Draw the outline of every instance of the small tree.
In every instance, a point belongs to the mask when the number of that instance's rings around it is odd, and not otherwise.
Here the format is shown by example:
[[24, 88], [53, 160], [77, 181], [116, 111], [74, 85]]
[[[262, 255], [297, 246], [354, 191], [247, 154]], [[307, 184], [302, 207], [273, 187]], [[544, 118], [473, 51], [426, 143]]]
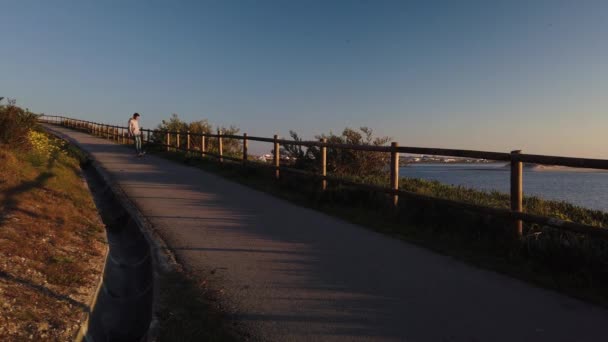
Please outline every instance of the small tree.
[[[208, 134], [213, 133], [213, 129], [212, 125], [205, 118], [204, 120], [195, 121], [188, 124], [187, 129], [192, 133], [191, 140], [191, 148], [197, 150], [201, 150], [201, 144], [202, 136], [196, 136], [196, 134]], [[208, 138], [206, 141], [207, 150], [211, 152], [210, 145], [211, 142]]]
[[[331, 148], [327, 148], [327, 171], [332, 174], [339, 176], [355, 177], [364, 179], [382, 177], [386, 175], [388, 162], [390, 157], [387, 153]], [[340, 136], [332, 132], [315, 137], [319, 140], [325, 138], [329, 144], [343, 144], [377, 146], [381, 146], [385, 145], [390, 141], [390, 137], [374, 137], [371, 129], [367, 127], [361, 127], [358, 131], [350, 128], [345, 128]], [[297, 159], [295, 166], [301, 168], [317, 171], [320, 165], [318, 165], [321, 158], [321, 150], [317, 147], [311, 147], [305, 150], [300, 146], [285, 146], [282, 150], [290, 156]], [[296, 133], [290, 130], [290, 136], [297, 141], [302, 141]]]
[[[200, 150], [202, 143], [201, 138], [198, 134], [217, 134], [212, 125], [205, 119], [188, 123], [180, 119], [178, 115], [174, 113], [168, 120], [163, 120], [156, 128], [161, 132], [155, 132], [153, 140], [158, 143], [166, 143], [166, 132], [180, 132], [180, 140], [181, 146], [185, 146], [185, 138], [188, 131], [190, 131], [191, 137], [191, 149], [196, 150]], [[236, 156], [240, 155], [242, 148], [242, 142], [239, 140], [225, 138], [223, 141], [223, 153], [227, 155]], [[206, 151], [213, 153], [219, 153], [218, 139], [214, 137], [206, 139]], [[240, 129], [233, 125], [232, 126], [219, 128], [223, 135], [235, 135], [239, 133]], [[175, 144], [173, 133], [171, 136], [171, 143]]]
[[[235, 157], [240, 157], [242, 154], [242, 140], [223, 138], [223, 154]], [[223, 135], [239, 135], [240, 129], [236, 126], [232, 125], [227, 127], [224, 126], [220, 127], [220, 131], [221, 131]]]
[[[315, 170], [315, 164], [314, 162], [315, 158], [310, 148], [305, 148], [300, 145], [288, 145], [286, 144], [281, 146], [280, 154], [285, 155], [289, 157], [294, 161], [292, 166], [299, 169]], [[294, 141], [299, 142], [304, 140], [294, 131], [290, 129], [289, 134]], [[270, 153], [274, 153], [273, 149]]]
[[[154, 133], [152, 138], [154, 142], [159, 143], [166, 143], [166, 131], [173, 132], [179, 132], [187, 129], [187, 124], [179, 119], [177, 114], [173, 113], [169, 119], [170, 120], [162, 120], [161, 123], [157, 127]], [[172, 134], [171, 139], [172, 143], [174, 138]]]

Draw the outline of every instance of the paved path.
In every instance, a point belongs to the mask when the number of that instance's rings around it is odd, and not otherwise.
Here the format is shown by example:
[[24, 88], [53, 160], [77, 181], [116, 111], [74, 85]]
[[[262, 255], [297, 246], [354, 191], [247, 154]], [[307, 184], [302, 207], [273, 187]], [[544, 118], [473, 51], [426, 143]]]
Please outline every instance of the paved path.
[[130, 149], [86, 134], [61, 128], [55, 128], [76, 140], [113, 175], [125, 192], [151, 221], [165, 241], [188, 268], [201, 272], [215, 289], [223, 289], [228, 306], [251, 332], [265, 340], [277, 341], [366, 340], [435, 341], [607, 341], [608, 311], [490, 272], [479, 269], [323, 214], [297, 206], [197, 169], [152, 156], [141, 159], [134, 158]]

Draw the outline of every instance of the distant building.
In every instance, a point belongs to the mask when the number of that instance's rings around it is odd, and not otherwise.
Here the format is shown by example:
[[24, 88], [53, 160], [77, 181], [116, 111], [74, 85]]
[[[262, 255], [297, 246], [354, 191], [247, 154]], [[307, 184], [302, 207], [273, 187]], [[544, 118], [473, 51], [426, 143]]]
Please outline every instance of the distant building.
[[271, 154], [262, 154], [264, 155], [260, 155], [257, 159], [261, 161], [266, 161], [264, 162], [272, 161], [273, 159], [273, 155]]

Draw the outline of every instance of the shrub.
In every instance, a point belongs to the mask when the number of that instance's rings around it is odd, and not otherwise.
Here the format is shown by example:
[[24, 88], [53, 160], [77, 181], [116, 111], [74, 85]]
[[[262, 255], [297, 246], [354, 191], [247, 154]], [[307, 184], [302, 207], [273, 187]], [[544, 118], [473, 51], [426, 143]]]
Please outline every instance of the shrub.
[[[389, 153], [327, 148], [327, 172], [337, 176], [367, 180], [386, 177], [388, 164], [390, 156]], [[361, 127], [358, 131], [350, 128], [345, 128], [341, 134], [337, 135], [332, 132], [314, 137], [317, 139], [327, 139], [327, 143], [375, 146], [382, 146], [388, 144], [390, 137], [374, 137], [372, 129], [365, 127]], [[318, 162], [321, 158], [321, 152], [319, 147], [311, 147], [305, 150], [300, 146], [288, 145], [281, 148], [283, 153], [296, 160], [294, 166], [298, 168], [307, 169], [315, 171], [319, 168]], [[297, 141], [302, 141], [296, 132], [290, 130], [290, 136]]]
[[[160, 132], [155, 132], [153, 139], [156, 143], [166, 143], [166, 137], [163, 131], [178, 132], [183, 132], [180, 136], [180, 140], [181, 146], [184, 146], [187, 132], [190, 131], [191, 134], [213, 134], [217, 133], [207, 119], [192, 122], [188, 123], [181, 120], [175, 112], [168, 120], [164, 120], [156, 127]], [[241, 140], [229, 139], [223, 139], [223, 154], [236, 156], [240, 155], [242, 148], [242, 144]], [[218, 142], [216, 138], [207, 138], [206, 143], [206, 151], [214, 153], [219, 153]], [[240, 129], [236, 126], [222, 127], [217, 128], [225, 135], [235, 135], [239, 133]], [[191, 148], [195, 150], [200, 150], [202, 141], [200, 136], [191, 135]], [[171, 143], [175, 145], [174, 134], [171, 138]]]
[[0, 105], [0, 144], [8, 144], [14, 147], [20, 147], [27, 146], [29, 143], [28, 133], [36, 124], [37, 115], [21, 108], [15, 105], [15, 100], [9, 100], [7, 105]]

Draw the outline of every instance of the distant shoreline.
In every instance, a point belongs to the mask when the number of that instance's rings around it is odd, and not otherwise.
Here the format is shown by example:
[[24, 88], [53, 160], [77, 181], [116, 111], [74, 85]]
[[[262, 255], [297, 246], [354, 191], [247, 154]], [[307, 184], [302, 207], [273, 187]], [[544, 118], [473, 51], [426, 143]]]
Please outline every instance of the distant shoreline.
[[[551, 165], [545, 165], [529, 163], [523, 163], [524, 170], [530, 171], [547, 172], [556, 172], [560, 171], [573, 172], [581, 172], [608, 173], [608, 170], [599, 169], [581, 168]], [[502, 167], [497, 167], [496, 170], [510, 167], [509, 163], [500, 162], [496, 161], [470, 162], [459, 161], [455, 162], [433, 161], [432, 162], [422, 161], [420, 162], [413, 162], [401, 163], [399, 167], [407, 167], [413, 165], [463, 165], [496, 164], [502, 164]], [[473, 170], [481, 170], [492, 171], [484, 168], [479, 169], [470, 168]]]

